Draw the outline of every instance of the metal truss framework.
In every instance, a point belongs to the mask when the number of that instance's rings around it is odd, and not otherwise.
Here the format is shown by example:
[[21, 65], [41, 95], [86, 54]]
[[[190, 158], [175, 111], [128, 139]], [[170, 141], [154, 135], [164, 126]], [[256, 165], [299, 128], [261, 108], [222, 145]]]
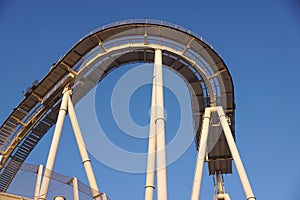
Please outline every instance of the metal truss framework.
[[[2, 125], [0, 129], [0, 170], [0, 191], [6, 191], [10, 183], [21, 165], [42, 137], [56, 122], [63, 95], [63, 91], [67, 86], [71, 86], [73, 91], [72, 100], [74, 105], [81, 99], [110, 72], [117, 67], [134, 62], [156, 62], [157, 49], [159, 49], [162, 65], [166, 66], [181, 76], [188, 86], [190, 90], [195, 131], [195, 141], [198, 148], [202, 136], [202, 118], [207, 107], [222, 107], [225, 112], [233, 140], [235, 136], [234, 127], [234, 115], [235, 109], [233, 84], [230, 73], [222, 59], [209, 44], [199, 36], [184, 28], [170, 23], [152, 20], [127, 20], [104, 26], [90, 33], [73, 46], [69, 51], [52, 66], [47, 74], [40, 82], [36, 83], [26, 91], [25, 97]], [[208, 164], [210, 174], [226, 174], [232, 172], [232, 152], [226, 140], [225, 133], [222, 128], [222, 132], [211, 151], [207, 152], [206, 160]], [[219, 130], [222, 125], [215, 124]], [[157, 118], [163, 119], [163, 115]]]

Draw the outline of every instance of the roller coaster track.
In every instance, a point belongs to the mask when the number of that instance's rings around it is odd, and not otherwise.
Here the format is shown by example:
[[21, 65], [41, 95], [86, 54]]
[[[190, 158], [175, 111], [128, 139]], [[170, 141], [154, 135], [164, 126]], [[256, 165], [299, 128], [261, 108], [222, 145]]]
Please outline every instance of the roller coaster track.
[[[214, 51], [212, 47], [199, 36], [186, 29], [170, 23], [152, 20], [127, 20], [104, 26], [90, 33], [73, 46], [69, 51], [52, 66], [50, 70], [42, 80], [33, 84], [26, 92], [24, 98], [0, 127], [0, 153], [2, 157], [0, 165], [0, 191], [5, 192], [24, 161], [40, 140], [55, 123], [60, 105], [63, 89], [68, 85], [74, 90], [72, 99], [75, 105], [91, 89], [112, 70], [121, 65], [134, 62], [153, 62], [154, 48], [161, 48], [163, 52], [163, 64], [179, 74], [186, 82], [190, 89], [195, 129], [196, 142], [199, 142], [202, 115], [205, 108], [211, 105], [223, 106], [227, 115], [230, 119], [232, 131], [234, 135], [234, 93], [232, 80], [229, 71], [220, 56]], [[219, 140], [209, 155], [209, 171], [211, 175], [217, 170], [223, 173], [231, 173], [231, 155], [223, 135], [221, 135]]]

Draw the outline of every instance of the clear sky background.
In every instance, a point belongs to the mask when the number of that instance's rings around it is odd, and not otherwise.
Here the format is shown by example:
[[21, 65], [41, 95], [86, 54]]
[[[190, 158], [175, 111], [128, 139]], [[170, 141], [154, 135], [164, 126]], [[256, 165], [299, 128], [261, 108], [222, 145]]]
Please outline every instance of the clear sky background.
[[[1, 62], [0, 97], [0, 122], [4, 121], [13, 109], [22, 99], [22, 92], [36, 80], [40, 80], [49, 70], [50, 66], [69, 50], [77, 41], [92, 30], [109, 23], [125, 19], [146, 18], [168, 21], [185, 27], [205, 38], [223, 58], [233, 77], [237, 107], [236, 114], [236, 141], [257, 198], [261, 200], [274, 199], [300, 199], [298, 185], [300, 176], [299, 144], [300, 138], [298, 126], [300, 107], [299, 81], [300, 35], [300, 4], [298, 0], [230, 1], [118, 1], [53, 1], [49, 2], [33, 1], [0, 0], [0, 58]], [[92, 158], [93, 165], [101, 191], [106, 192], [111, 199], [143, 199], [145, 179], [144, 174], [132, 174], [120, 172], [109, 168]], [[169, 195], [172, 200], [189, 199], [194, 168], [195, 148], [192, 144], [188, 151], [176, 162], [169, 167]], [[56, 171], [71, 176], [75, 176], [87, 183], [69, 122], [64, 125], [63, 136], [55, 166]], [[29, 163], [45, 164], [53, 130], [52, 128], [25, 162]], [[245, 199], [236, 171], [231, 175], [226, 175], [225, 186], [232, 199]], [[208, 177], [207, 168], [204, 173], [201, 199], [211, 199], [213, 191], [212, 177]], [[108, 76], [99, 88], [108, 91], [122, 74], [126, 72], [126, 67]], [[136, 95], [137, 99], [149, 96], [150, 87], [141, 89]], [[147, 111], [149, 104], [139, 107], [140, 110]]]

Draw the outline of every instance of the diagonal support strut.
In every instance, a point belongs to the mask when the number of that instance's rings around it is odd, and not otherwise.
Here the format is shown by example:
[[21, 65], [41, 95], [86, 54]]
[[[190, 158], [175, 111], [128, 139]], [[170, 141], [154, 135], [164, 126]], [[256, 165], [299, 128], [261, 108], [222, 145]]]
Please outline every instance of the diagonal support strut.
[[210, 117], [212, 112], [217, 112], [229, 147], [231, 153], [242, 185], [246, 196], [247, 200], [255, 200], [256, 198], [253, 192], [240, 156], [235, 142], [232, 135], [231, 130], [227, 121], [226, 116], [222, 107], [220, 106], [212, 106], [214, 107], [209, 107], [205, 109], [205, 113], [203, 119], [201, 135], [199, 143], [198, 152], [194, 176], [194, 181], [191, 196], [191, 200], [199, 200], [202, 177], [203, 168], [204, 164], [205, 152], [207, 144], [208, 133], [209, 129]]

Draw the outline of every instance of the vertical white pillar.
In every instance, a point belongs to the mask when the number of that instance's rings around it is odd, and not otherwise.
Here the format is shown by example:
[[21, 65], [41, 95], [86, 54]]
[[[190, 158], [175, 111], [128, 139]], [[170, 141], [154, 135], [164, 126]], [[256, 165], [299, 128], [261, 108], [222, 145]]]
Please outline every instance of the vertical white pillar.
[[157, 194], [158, 200], [166, 200], [168, 199], [167, 194], [167, 182], [166, 163], [166, 159], [165, 136], [165, 125], [164, 108], [164, 104], [163, 79], [162, 56], [162, 50], [160, 49], [156, 49], [155, 51], [154, 66], [155, 75], [155, 79], [156, 87], [155, 85], [156, 95], [155, 93], [156, 101], [156, 117], [155, 121], [156, 127], [156, 133], [157, 139], [156, 143], [157, 163]]
[[231, 130], [228, 124], [225, 113], [224, 112], [222, 107], [218, 107], [218, 109], [217, 109], [221, 124], [224, 131], [225, 136], [230, 150], [236, 167], [238, 173], [246, 196], [247, 200], [254, 200], [256, 199], [254, 195], [251, 187], [245, 170], [237, 148], [231, 132]]
[[41, 165], [39, 165], [37, 175], [35, 190], [34, 196], [34, 200], [38, 200], [40, 190], [42, 175], [43, 170], [43, 166]]
[[58, 116], [56, 125], [49, 152], [44, 174], [41, 187], [39, 198], [45, 200], [46, 198], [50, 182], [51, 174], [52, 176], [52, 171], [55, 160], [56, 155], [61, 134], [62, 129], [65, 117], [67, 110], [68, 97], [70, 96], [71, 91], [69, 88], [65, 88], [63, 95], [61, 104]]
[[74, 177], [72, 181], [73, 187], [73, 199], [75, 200], [79, 200], [78, 186], [78, 182], [76, 177]]
[[91, 162], [88, 155], [82, 135], [74, 109], [72, 101], [70, 96], [68, 96], [68, 110], [69, 116], [73, 129], [75, 137], [80, 153], [82, 161], [86, 174], [91, 190], [94, 199], [100, 200], [99, 190], [97, 184], [93, 171], [91, 164]]
[[145, 194], [145, 200], [153, 200], [154, 188], [155, 190], [154, 181], [155, 172], [156, 142], [156, 127], [155, 123], [156, 115], [156, 97], [155, 92], [156, 94], [156, 89], [155, 84], [156, 86], [155, 79], [156, 79], [155, 74], [155, 69], [153, 69], [152, 86], [152, 95], [150, 115], [149, 139], [148, 142], [148, 150], [147, 171], [146, 177]]
[[194, 175], [194, 179], [192, 191], [191, 196], [191, 200], [199, 200], [201, 186], [203, 169], [204, 165], [205, 152], [206, 150], [208, 136], [210, 119], [211, 112], [211, 108], [206, 108], [205, 111], [203, 118], [202, 125], [201, 133], [198, 150], [198, 154], [196, 163]]

